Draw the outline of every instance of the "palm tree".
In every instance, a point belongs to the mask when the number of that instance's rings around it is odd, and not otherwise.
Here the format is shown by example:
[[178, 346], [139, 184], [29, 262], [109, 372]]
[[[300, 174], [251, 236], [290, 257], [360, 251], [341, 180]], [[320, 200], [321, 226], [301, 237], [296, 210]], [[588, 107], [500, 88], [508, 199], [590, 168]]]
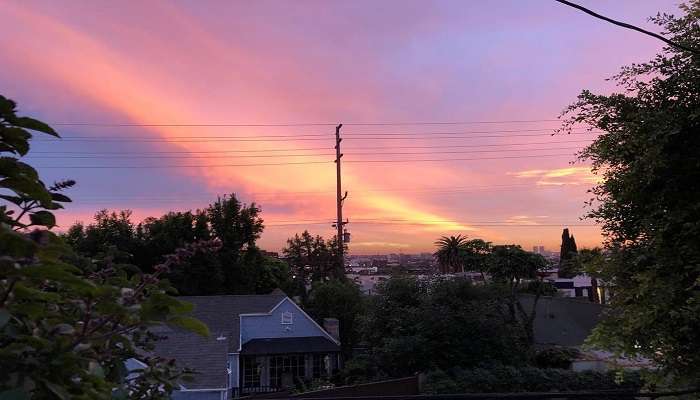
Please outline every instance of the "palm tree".
[[468, 241], [466, 236], [459, 235], [455, 236], [443, 236], [436, 241], [437, 251], [433, 254], [437, 259], [440, 270], [442, 273], [455, 272], [459, 271], [464, 273], [464, 253], [468, 250], [467, 245]]

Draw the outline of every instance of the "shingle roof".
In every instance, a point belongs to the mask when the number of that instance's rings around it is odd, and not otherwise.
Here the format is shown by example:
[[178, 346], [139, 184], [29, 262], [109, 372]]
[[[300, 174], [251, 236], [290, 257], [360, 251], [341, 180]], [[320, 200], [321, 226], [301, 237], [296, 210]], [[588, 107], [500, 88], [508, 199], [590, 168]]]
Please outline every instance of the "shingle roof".
[[177, 299], [194, 304], [195, 308], [192, 316], [203, 322], [208, 326], [212, 336], [222, 335], [227, 337], [229, 345], [228, 352], [237, 352], [239, 347], [240, 314], [257, 313], [267, 313], [287, 296], [279, 291], [266, 295], [232, 295], [210, 296], [182, 296]]
[[340, 348], [337, 344], [325, 337], [315, 336], [317, 337], [301, 337], [279, 338], [255, 339], [246, 342], [242, 347], [241, 354], [250, 355], [266, 355], [277, 354], [327, 352], [339, 352]]
[[[603, 308], [600, 304], [576, 299], [551, 297], [544, 297], [538, 302], [534, 324], [535, 343], [543, 345], [576, 346], [580, 346], [590, 334], [599, 321]], [[531, 307], [533, 296], [522, 296], [521, 300], [528, 311]]]
[[158, 333], [167, 336], [166, 340], [156, 342], [155, 353], [162, 357], [175, 359], [178, 366], [182, 368], [189, 368], [195, 370], [194, 381], [181, 382], [187, 389], [215, 389], [227, 387], [227, 350], [228, 344], [227, 340], [218, 340], [214, 334], [207, 338], [194, 334], [172, 330], [166, 333]]
[[193, 369], [197, 372], [193, 382], [182, 382], [183, 386], [189, 389], [207, 389], [226, 388], [228, 375], [226, 370], [228, 353], [238, 351], [239, 343], [240, 314], [268, 312], [287, 296], [280, 291], [276, 291], [268, 295], [234, 295], [212, 296], [183, 296], [178, 299], [195, 304], [195, 309], [191, 315], [203, 322], [209, 327], [210, 336], [205, 338], [193, 333], [165, 328], [156, 329], [156, 333], [168, 339], [156, 342], [155, 353], [160, 356], [168, 358], [174, 358], [179, 366]]

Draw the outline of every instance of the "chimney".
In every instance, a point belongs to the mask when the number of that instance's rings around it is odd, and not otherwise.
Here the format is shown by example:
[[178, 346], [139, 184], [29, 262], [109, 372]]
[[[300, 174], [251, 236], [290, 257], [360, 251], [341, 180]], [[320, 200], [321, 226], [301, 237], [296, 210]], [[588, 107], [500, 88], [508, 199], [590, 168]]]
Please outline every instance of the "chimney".
[[339, 327], [339, 323], [338, 319], [334, 318], [324, 318], [323, 321], [323, 326], [326, 331], [334, 338], [339, 341], [340, 341]]

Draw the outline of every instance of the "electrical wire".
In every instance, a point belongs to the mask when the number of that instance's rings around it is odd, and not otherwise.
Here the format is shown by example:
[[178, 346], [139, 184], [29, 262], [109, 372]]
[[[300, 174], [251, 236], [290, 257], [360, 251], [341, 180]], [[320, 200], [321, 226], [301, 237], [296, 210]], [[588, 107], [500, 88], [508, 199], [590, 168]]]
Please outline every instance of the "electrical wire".
[[[248, 167], [294, 165], [325, 164], [332, 163], [335, 161], [306, 161], [304, 162], [263, 163], [247, 164], [220, 164], [184, 165], [154, 165], [138, 166], [128, 165], [108, 166], [100, 165], [94, 166], [77, 165], [73, 166], [57, 165], [45, 165], [35, 166], [39, 168], [66, 169], [140, 169], [163, 168], [211, 168], [234, 167]], [[469, 158], [431, 159], [393, 160], [344, 160], [343, 163], [365, 163], [369, 164], [384, 163], [403, 163], [426, 162], [442, 162], [465, 161], [490, 160], [532, 158], [549, 157], [574, 156], [575, 154], [568, 153], [564, 154], [551, 154], [495, 157]]]
[[[321, 126], [337, 126], [339, 123], [121, 123], [99, 122], [53, 122], [48, 125], [63, 126], [115, 127], [218, 127], [298, 127]], [[343, 126], [400, 126], [423, 125], [462, 125], [479, 124], [524, 123], [555, 122], [560, 122], [560, 119], [533, 119], [529, 120], [494, 120], [472, 121], [426, 121], [394, 122], [355, 122], [343, 123]]]
[[[333, 150], [333, 147], [315, 147], [313, 148], [264, 149], [255, 150], [251, 149], [238, 150], [224, 150], [190, 151], [186, 150], [178, 151], [50, 151], [32, 150], [31, 154], [86, 154], [90, 155], [105, 154], [142, 154], [146, 155], [157, 154], [207, 154], [230, 153], [253, 153], [276, 152], [304, 151]], [[446, 145], [424, 146], [375, 146], [353, 147], [345, 147], [346, 150], [372, 150], [395, 149], [423, 149], [446, 148], [468, 148], [491, 147], [501, 147], [522, 146], [548, 144], [579, 143], [590, 143], [592, 139], [584, 140], [556, 141], [541, 142], [511, 143], [495, 143], [464, 145]]]
[[[191, 143], [230, 142], [290, 142], [287, 138], [262, 139], [250, 138], [223, 138], [175, 140], [164, 138], [141, 139], [119, 138], [114, 138], [102, 139], [94, 138], [79, 138], [73, 139], [69, 138], [65, 138], [57, 142], [51, 139], [38, 139], [34, 141], [41, 142], [68, 143], [71, 142], [106, 142], [111, 143], [115, 142], [126, 143]], [[553, 136], [553, 134], [546, 133], [542, 134], [520, 134], [498, 135], [475, 135], [459, 136], [456, 132], [454, 135], [444, 136], [417, 137], [381, 136], [368, 136], [356, 137], [345, 139], [353, 141], [358, 140], [422, 140], [443, 139], [447, 140], [458, 139], [492, 138], [526, 137], [549, 136]], [[324, 138], [313, 137], [311, 138], [303, 137], [295, 138], [294, 141], [335, 141], [333, 137], [329, 136]], [[603, 132], [593, 131], [587, 132], [576, 132], [566, 133], [570, 135], [597, 134]]]
[[[230, 159], [243, 158], [262, 158], [307, 157], [320, 157], [324, 156], [335, 157], [335, 154], [330, 153], [326, 154], [310, 153], [312, 154], [287, 154], [237, 155], [233, 155], [179, 156], [145, 155], [98, 155], [76, 156], [72, 155], [64, 156], [29, 156], [26, 158], [37, 159], [103, 159], [107, 158], [128, 159], [194, 159], [226, 158]], [[344, 153], [345, 156], [388, 155], [423, 155], [446, 154], [462, 154], [485, 153], [511, 152], [534, 151], [565, 150], [580, 150], [580, 147], [550, 147], [546, 148], [509, 149], [489, 150], [446, 151], [430, 152], [368, 152]]]
[[[348, 133], [346, 132], [342, 134], [343, 138], [351, 137], [370, 136], [422, 136], [445, 135], [457, 135], [495, 133], [541, 132], [548, 132], [555, 133], [557, 129], [549, 128], [544, 129], [520, 129], [498, 130], [477, 130], [454, 132], [398, 132]], [[252, 135], [216, 135], [212, 136], [192, 135], [187, 135], [169, 136], [164, 139], [212, 139], [251, 138], [285, 138], [308, 137], [321, 137], [334, 139], [334, 134], [328, 133], [320, 134], [300, 134], [278, 135], [262, 135], [258, 134]], [[77, 136], [62, 136], [63, 139], [97, 139], [101, 140], [106, 139], [118, 140], [125, 139], [156, 139], [152, 136], [109, 136], [101, 135], [97, 136], [93, 135]], [[586, 132], [594, 132], [591, 130], [586, 130]]]

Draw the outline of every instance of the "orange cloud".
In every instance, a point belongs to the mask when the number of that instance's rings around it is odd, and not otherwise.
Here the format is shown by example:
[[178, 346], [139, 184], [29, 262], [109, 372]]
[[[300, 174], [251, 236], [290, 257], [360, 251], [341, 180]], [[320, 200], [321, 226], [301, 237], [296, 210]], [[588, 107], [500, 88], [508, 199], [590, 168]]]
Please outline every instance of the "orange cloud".
[[523, 179], [536, 179], [536, 185], [552, 185], [556, 186], [567, 185], [590, 184], [594, 184], [599, 181], [599, 177], [594, 175], [589, 167], [565, 167], [567, 168], [547, 169], [539, 169], [527, 170], [516, 172], [509, 172], [508, 175]]

